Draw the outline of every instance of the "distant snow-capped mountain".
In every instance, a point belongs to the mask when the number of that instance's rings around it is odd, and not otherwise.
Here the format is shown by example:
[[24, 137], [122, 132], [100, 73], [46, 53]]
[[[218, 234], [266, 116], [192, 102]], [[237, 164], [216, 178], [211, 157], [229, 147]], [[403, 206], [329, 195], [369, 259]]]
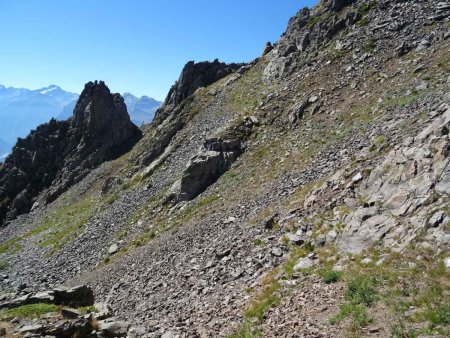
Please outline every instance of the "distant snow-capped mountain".
[[143, 124], [151, 122], [157, 109], [161, 106], [162, 102], [156, 100], [152, 98], [147, 96], [143, 96], [139, 98], [129, 93], [124, 93], [123, 95], [126, 106], [127, 104], [127, 109], [130, 115], [131, 119], [135, 124], [139, 126]]
[[3, 140], [9, 144], [15, 144], [17, 137], [25, 137], [30, 131], [30, 130], [47, 121], [52, 117], [56, 116], [60, 113], [62, 109], [72, 101], [77, 99], [78, 94], [68, 92], [55, 85], [35, 90], [0, 86], [0, 118], [2, 122], [0, 125], [0, 135]]
[[[52, 118], [63, 120], [72, 116], [79, 94], [66, 91], [56, 85], [53, 85], [35, 90], [20, 88], [6, 87], [0, 84], [0, 161], [8, 154], [18, 137], [25, 137], [31, 130], [36, 128], [40, 124], [47, 122]], [[162, 103], [146, 96], [139, 98], [129, 93], [124, 93], [125, 102], [132, 121], [139, 126], [152, 120], [155, 112]]]

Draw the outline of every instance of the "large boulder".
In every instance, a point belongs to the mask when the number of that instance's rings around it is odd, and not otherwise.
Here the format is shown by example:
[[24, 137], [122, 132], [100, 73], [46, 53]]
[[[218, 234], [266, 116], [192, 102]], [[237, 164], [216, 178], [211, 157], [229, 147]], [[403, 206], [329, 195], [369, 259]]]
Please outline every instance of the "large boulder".
[[128, 323], [121, 321], [116, 321], [104, 320], [106, 321], [102, 321], [98, 322], [98, 329], [99, 333], [98, 336], [101, 337], [107, 338], [122, 337], [126, 337], [127, 335], [128, 330], [130, 326]]
[[93, 292], [91, 288], [85, 285], [81, 285], [71, 288], [61, 287], [53, 290], [54, 296], [54, 303], [58, 305], [64, 305], [74, 307], [90, 306], [94, 305], [95, 298]]
[[181, 179], [174, 184], [170, 195], [170, 199], [175, 202], [186, 201], [193, 199], [208, 188], [212, 184], [223, 174], [228, 170], [245, 149], [244, 143], [247, 137], [249, 136], [254, 125], [258, 123], [256, 117], [247, 117], [240, 121], [232, 124], [218, 133], [217, 137], [212, 137], [205, 140], [203, 147], [198, 154], [192, 157], [188, 163], [184, 171]]

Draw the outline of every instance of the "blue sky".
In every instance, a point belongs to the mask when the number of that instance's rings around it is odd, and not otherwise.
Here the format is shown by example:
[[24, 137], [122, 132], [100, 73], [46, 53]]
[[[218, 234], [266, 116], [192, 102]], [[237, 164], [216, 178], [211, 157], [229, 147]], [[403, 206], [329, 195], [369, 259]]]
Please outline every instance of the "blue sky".
[[304, 6], [313, 6], [316, 1], [306, 0], [231, 0], [224, 1], [200, 0], [78, 0], [74, 1], [56, 0], [0, 0], [0, 84], [35, 89], [51, 84], [56, 84], [67, 90], [80, 92], [85, 82], [97, 79], [105, 80], [113, 92], [129, 91], [139, 96], [145, 94], [162, 100], [170, 87], [177, 78], [184, 64], [190, 60], [200, 61], [218, 58], [226, 62], [237, 62], [250, 61], [259, 55], [266, 41], [276, 41], [285, 29], [289, 18]]

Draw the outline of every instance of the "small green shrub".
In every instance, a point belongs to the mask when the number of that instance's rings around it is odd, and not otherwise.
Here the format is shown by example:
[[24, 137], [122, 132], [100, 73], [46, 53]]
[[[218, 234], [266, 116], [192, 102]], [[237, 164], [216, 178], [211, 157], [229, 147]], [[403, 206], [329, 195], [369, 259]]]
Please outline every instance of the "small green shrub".
[[106, 204], [111, 205], [116, 201], [119, 199], [119, 195], [115, 194], [108, 196], [106, 200], [105, 201]]
[[329, 284], [339, 281], [342, 277], [342, 272], [338, 271], [328, 270], [322, 274], [322, 279], [324, 283]]
[[373, 319], [368, 316], [367, 310], [364, 306], [360, 304], [355, 304], [347, 303], [340, 306], [340, 312], [334, 317], [330, 319], [330, 323], [333, 325], [341, 323], [344, 319], [350, 316], [352, 320], [354, 328], [361, 328], [366, 326], [372, 323]]
[[378, 146], [379, 146], [385, 143], [385, 137], [382, 135], [378, 136], [374, 141], [374, 144]]
[[352, 278], [348, 281], [346, 294], [345, 295], [346, 300], [353, 304], [361, 304], [369, 307], [373, 305], [378, 299], [378, 289], [377, 291], [378, 280], [373, 276], [358, 275]]
[[261, 238], [255, 238], [252, 242], [255, 246], [259, 246], [265, 243], [263, 241]]
[[366, 2], [366, 3], [361, 4], [358, 9], [358, 13], [362, 16], [365, 16], [369, 11], [371, 7], [371, 4]]
[[318, 23], [321, 22], [321, 16], [315, 16], [311, 17], [308, 21], [307, 26], [308, 28], [312, 28], [314, 26]]
[[446, 325], [450, 324], [450, 305], [446, 304], [441, 304], [436, 308], [429, 311], [427, 315], [427, 318], [430, 323], [434, 325]]
[[415, 338], [419, 336], [420, 332], [414, 329], [409, 329], [409, 330], [402, 324], [395, 324], [390, 326], [390, 330], [392, 338], [406, 338], [404, 337], [411, 338]]

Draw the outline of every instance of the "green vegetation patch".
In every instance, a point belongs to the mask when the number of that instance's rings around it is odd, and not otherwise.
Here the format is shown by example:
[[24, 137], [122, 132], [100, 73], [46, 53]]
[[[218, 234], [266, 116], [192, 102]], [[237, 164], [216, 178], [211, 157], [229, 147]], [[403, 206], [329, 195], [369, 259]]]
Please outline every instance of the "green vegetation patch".
[[21, 246], [19, 242], [21, 238], [19, 237], [20, 238], [15, 238], [11, 239], [6, 242], [1, 246], [0, 247], [0, 254], [2, 254], [10, 250], [14, 253], [19, 251], [21, 250]]
[[[357, 258], [341, 278], [346, 281], [345, 302], [340, 305], [340, 311], [329, 320], [331, 324], [341, 323], [345, 318], [350, 318], [349, 334], [361, 334], [363, 328], [372, 323], [373, 319], [370, 315], [380, 303], [384, 303], [390, 311], [390, 329], [392, 337], [417, 337], [422, 334], [450, 336], [448, 328], [450, 321], [450, 273], [445, 267], [442, 254], [437, 257], [432, 253], [407, 250], [401, 255], [397, 253], [389, 253], [382, 264], [378, 266], [374, 264], [364, 265]], [[375, 260], [380, 258], [376, 252], [371, 254]], [[421, 260], [415, 259], [420, 254]], [[413, 266], [408, 262], [414, 262]]]
[[334, 283], [342, 279], [343, 273], [344, 272], [331, 270], [326, 270], [321, 274], [322, 280], [325, 284], [329, 284]]
[[6, 261], [2, 260], [0, 262], [0, 271], [5, 270], [9, 265], [10, 264]]
[[60, 307], [53, 304], [39, 303], [33, 304], [25, 305], [7, 310], [3, 312], [4, 315], [10, 317], [37, 317], [47, 313], [54, 312], [58, 312], [60, 309]]
[[232, 334], [227, 336], [227, 338], [256, 338], [261, 336], [261, 332], [258, 330], [256, 330], [251, 322], [247, 320], [236, 329]]
[[40, 246], [45, 247], [52, 247], [51, 255], [63, 248], [65, 244], [74, 239], [83, 229], [88, 220], [93, 216], [99, 206], [98, 202], [91, 196], [86, 196], [73, 203], [68, 203], [54, 212], [46, 216], [41, 224], [26, 234], [25, 237], [30, 237], [45, 232], [42, 239], [39, 243]]
[[85, 315], [89, 313], [96, 313], [98, 311], [96, 307], [94, 306], [84, 306], [86, 307], [82, 307], [78, 308], [78, 312], [79, 311], [81, 315]]

